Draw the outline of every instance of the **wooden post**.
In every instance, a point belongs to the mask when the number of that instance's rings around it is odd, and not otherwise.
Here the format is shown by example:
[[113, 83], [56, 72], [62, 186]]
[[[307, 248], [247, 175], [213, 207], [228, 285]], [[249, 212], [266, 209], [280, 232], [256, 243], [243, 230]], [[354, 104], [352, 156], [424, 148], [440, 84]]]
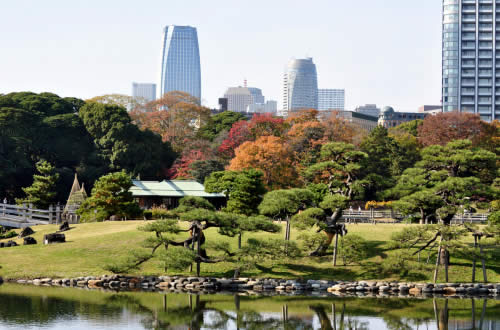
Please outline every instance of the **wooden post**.
[[28, 216], [28, 221], [30, 221], [31, 222], [33, 218], [33, 204], [31, 203], [29, 203]]
[[26, 210], [26, 205], [24, 202], [22, 205], [22, 221], [25, 221], [27, 219]]
[[60, 222], [61, 216], [60, 207], [58, 204], [56, 207], [56, 224], [59, 224]]
[[335, 268], [337, 259], [338, 243], [338, 232], [337, 230], [335, 237], [335, 242], [333, 254], [333, 265]]
[[53, 212], [53, 207], [51, 204], [49, 207], [49, 223], [50, 225], [52, 223], [53, 215], [54, 217]]

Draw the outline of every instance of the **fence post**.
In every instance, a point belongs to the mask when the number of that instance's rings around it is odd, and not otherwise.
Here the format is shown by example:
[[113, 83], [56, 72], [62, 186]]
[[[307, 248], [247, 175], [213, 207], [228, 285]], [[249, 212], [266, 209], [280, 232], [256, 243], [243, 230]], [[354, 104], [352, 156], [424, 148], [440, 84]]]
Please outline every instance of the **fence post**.
[[58, 204], [56, 207], [56, 224], [59, 224], [60, 222], [60, 215], [61, 217], [60, 207]]
[[49, 224], [52, 224], [53, 222], [53, 207], [51, 204], [49, 207]]
[[22, 221], [26, 220], [27, 216], [26, 215], [26, 205], [24, 202], [22, 205]]
[[28, 220], [31, 222], [33, 218], [33, 204], [31, 203], [29, 203], [28, 208], [29, 206], [28, 213]]

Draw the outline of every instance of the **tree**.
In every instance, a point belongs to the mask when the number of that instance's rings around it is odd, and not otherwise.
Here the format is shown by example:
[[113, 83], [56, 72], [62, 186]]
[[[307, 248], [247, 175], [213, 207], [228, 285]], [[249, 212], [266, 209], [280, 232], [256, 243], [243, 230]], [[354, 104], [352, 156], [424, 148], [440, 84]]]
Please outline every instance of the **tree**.
[[225, 209], [225, 212], [246, 215], [248, 216], [257, 214], [257, 208], [262, 201], [262, 197], [266, 191], [262, 180], [263, 174], [259, 170], [252, 169], [241, 171], [227, 171], [213, 172], [205, 181], [205, 191], [212, 193], [224, 193], [228, 199], [227, 205]]
[[19, 202], [33, 204], [36, 208], [43, 209], [48, 209], [50, 205], [55, 204], [56, 198], [55, 200], [56, 194], [55, 190], [56, 188], [56, 184], [60, 176], [55, 172], [55, 168], [51, 164], [44, 160], [39, 160], [36, 165], [37, 171], [41, 174], [33, 176], [34, 181], [31, 186], [23, 189], [26, 195], [26, 199], [19, 200]]
[[438, 114], [434, 116], [427, 116], [422, 125], [418, 129], [418, 136], [419, 140], [424, 146], [439, 145], [444, 146], [454, 140], [470, 140], [473, 146], [483, 147], [487, 147], [489, 151], [494, 151], [494, 144], [491, 143], [495, 136], [499, 137], [498, 129], [495, 125], [487, 123], [481, 120], [479, 115], [470, 113], [447, 112]]
[[91, 196], [83, 202], [77, 212], [81, 217], [82, 221], [90, 222], [95, 221], [101, 221], [109, 219], [114, 216], [118, 219], [133, 219], [141, 215], [142, 211], [134, 200], [132, 194], [129, 190], [133, 184], [130, 176], [123, 171], [109, 174], [102, 177], [95, 183]]
[[196, 139], [198, 130], [209, 122], [211, 114], [210, 109], [200, 106], [198, 99], [184, 92], [176, 91], [167, 93], [157, 100], [148, 104], [148, 111], [135, 111], [131, 112], [132, 120], [143, 130], [150, 130], [160, 135], [165, 142], [170, 142], [173, 148], [177, 152], [181, 152], [186, 143]]
[[119, 106], [125, 108], [129, 110], [144, 111], [143, 107], [147, 104], [147, 100], [141, 97], [133, 97], [128, 95], [120, 94], [104, 94], [106, 95], [97, 96], [90, 99], [86, 100], [87, 103], [100, 103], [110, 105], [114, 105]]
[[232, 159], [228, 170], [243, 170], [252, 168], [260, 170], [264, 173], [264, 182], [267, 187], [271, 189], [292, 187], [297, 184], [298, 175], [293, 164], [293, 155], [291, 151], [283, 142], [280, 138], [273, 136], [264, 136], [259, 138], [254, 142], [249, 141], [242, 144], [236, 151], [235, 158]]
[[367, 198], [371, 200], [377, 199], [377, 193], [389, 188], [395, 184], [394, 178], [400, 176], [406, 168], [413, 166], [418, 159], [419, 161], [418, 146], [415, 138], [405, 135], [400, 135], [397, 137], [389, 135], [388, 130], [381, 126], [377, 126], [363, 141], [360, 146], [361, 151], [365, 152], [368, 156], [364, 161], [364, 175], [370, 183], [366, 192]]
[[224, 170], [224, 167], [222, 163], [216, 160], [200, 160], [192, 162], [189, 166], [189, 173], [197, 182], [204, 183], [206, 178], [210, 176], [214, 172], [219, 172]]
[[212, 141], [223, 131], [229, 131], [235, 123], [247, 119], [243, 114], [237, 112], [227, 111], [223, 112], [212, 116], [206, 124], [199, 129], [198, 135], [202, 138]]
[[354, 145], [338, 142], [323, 145], [321, 151], [321, 161], [311, 166], [306, 170], [305, 175], [311, 183], [323, 183], [327, 185], [329, 193], [320, 204], [320, 207], [327, 212], [327, 217], [323, 218], [297, 219], [307, 223], [310, 227], [317, 226], [319, 231], [323, 231], [328, 236], [326, 242], [321, 244], [312, 255], [324, 255], [334, 236], [336, 237], [334, 256], [334, 265], [336, 262], [336, 256], [338, 236], [342, 236], [346, 234], [345, 226], [338, 223], [348, 202], [363, 195], [365, 182], [361, 178], [363, 160], [368, 156], [364, 153], [356, 150]]
[[136, 126], [132, 124], [131, 119], [125, 109], [119, 106], [97, 103], [88, 103], [80, 109], [79, 115], [83, 122], [87, 131], [90, 133], [102, 157], [108, 161], [111, 170], [125, 170], [135, 176], [139, 175], [143, 178], [149, 178], [153, 179], [162, 178], [164, 172], [172, 163], [175, 158], [175, 155], [169, 143], [164, 143], [158, 135], [148, 130], [142, 131]]

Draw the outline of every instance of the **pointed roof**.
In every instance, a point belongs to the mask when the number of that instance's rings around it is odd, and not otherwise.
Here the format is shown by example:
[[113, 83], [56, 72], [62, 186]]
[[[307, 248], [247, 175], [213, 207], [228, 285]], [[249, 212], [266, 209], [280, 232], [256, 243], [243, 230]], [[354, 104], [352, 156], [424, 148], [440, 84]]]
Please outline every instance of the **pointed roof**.
[[75, 176], [73, 184], [71, 190], [70, 195], [71, 197], [71, 194], [75, 193], [81, 190], [78, 180], [77, 175], [77, 173], [75, 173]]

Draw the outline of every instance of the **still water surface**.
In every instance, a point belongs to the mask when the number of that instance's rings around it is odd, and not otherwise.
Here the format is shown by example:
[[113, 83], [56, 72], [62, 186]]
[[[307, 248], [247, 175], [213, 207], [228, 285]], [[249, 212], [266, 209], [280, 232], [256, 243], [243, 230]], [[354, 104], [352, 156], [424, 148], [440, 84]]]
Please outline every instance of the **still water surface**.
[[39, 287], [5, 284], [0, 286], [0, 329], [194, 329], [364, 329], [451, 329], [477, 329], [500, 330], [500, 301], [479, 299], [414, 299], [382, 298], [346, 298], [299, 296], [283, 296], [269, 297], [261, 296], [168, 294], [151, 292], [115, 292], [93, 291], [70, 288]]

